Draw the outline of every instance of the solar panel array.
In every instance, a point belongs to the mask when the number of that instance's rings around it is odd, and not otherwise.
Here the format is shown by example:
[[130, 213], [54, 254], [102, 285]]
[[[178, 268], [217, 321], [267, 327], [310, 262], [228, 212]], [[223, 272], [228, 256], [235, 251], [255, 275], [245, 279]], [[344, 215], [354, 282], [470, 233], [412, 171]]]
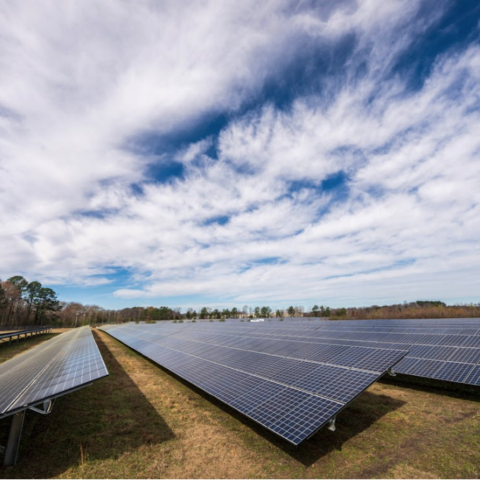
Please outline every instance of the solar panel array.
[[6, 362], [0, 364], [0, 418], [10, 415], [48, 399], [54, 398], [85, 385], [109, 374], [107, 370], [89, 327], [83, 327], [62, 334]]
[[[280, 322], [266, 322], [262, 331], [265, 338], [293, 338], [318, 343], [327, 342], [359, 346], [406, 349], [410, 352], [394, 369], [399, 373], [420, 377], [470, 385], [480, 386], [480, 319], [470, 318], [456, 319], [383, 320], [312, 321], [303, 319], [285, 320], [280, 328], [272, 326]], [[241, 328], [244, 323], [234, 323]]]
[[4, 332], [0, 333], [0, 343], [10, 343], [15, 337], [18, 341], [21, 336], [27, 337], [41, 334], [50, 333], [51, 331], [51, 327], [45, 327], [41, 326], [43, 327], [38, 327], [18, 330], [14, 331]]
[[158, 324], [118, 325], [102, 327], [105, 331], [125, 344], [264, 426], [295, 445], [303, 441], [324, 425], [343, 408], [403, 357], [407, 352], [392, 349], [313, 342], [300, 339], [261, 338], [262, 329], [254, 326], [245, 327], [234, 324], [205, 323], [201, 324], [176, 324], [162, 322]]

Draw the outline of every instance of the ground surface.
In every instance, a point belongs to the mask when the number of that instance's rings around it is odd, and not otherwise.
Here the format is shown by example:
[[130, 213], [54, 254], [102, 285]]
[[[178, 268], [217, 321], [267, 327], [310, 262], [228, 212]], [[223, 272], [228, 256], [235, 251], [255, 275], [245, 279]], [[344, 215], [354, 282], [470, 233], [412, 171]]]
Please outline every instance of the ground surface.
[[[480, 396], [378, 383], [371, 387], [338, 417], [336, 433], [324, 429], [299, 447], [292, 447], [247, 419], [197, 390], [191, 388], [102, 332], [96, 331], [95, 336], [111, 375], [89, 387], [59, 399], [51, 416], [41, 416], [32, 412], [27, 412], [18, 466], [0, 470], [0, 477], [9, 478], [163, 478], [467, 478], [480, 478]], [[27, 340], [11, 347], [0, 345], [0, 361], [45, 340], [44, 336]], [[4, 443], [10, 420], [0, 420], [0, 443]]]

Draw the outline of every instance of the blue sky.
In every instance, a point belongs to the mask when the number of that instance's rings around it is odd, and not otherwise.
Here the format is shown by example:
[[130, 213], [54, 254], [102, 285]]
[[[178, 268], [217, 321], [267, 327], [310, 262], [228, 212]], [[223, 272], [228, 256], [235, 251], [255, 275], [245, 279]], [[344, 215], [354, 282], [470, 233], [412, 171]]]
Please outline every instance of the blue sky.
[[480, 7], [476, 1], [383, 1], [159, 2], [40, 2], [0, 2], [0, 279], [19, 274], [53, 287], [61, 298], [115, 308], [138, 305], [166, 305], [185, 308], [270, 305], [275, 308], [296, 305], [358, 306], [437, 298], [451, 303], [480, 302]]

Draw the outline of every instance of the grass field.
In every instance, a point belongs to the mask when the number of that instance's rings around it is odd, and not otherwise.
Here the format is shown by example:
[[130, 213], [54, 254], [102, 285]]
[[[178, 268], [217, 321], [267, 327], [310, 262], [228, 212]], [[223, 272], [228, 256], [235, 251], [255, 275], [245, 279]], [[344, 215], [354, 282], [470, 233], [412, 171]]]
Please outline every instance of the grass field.
[[[18, 465], [0, 470], [0, 478], [57, 477], [62, 478], [359, 478], [480, 478], [480, 394], [474, 396], [463, 393], [382, 383], [374, 384], [337, 418], [337, 432], [322, 430], [299, 447], [291, 446], [241, 415], [169, 374], [102, 332], [95, 330], [95, 337], [111, 375], [93, 385], [58, 400], [51, 415], [45, 416], [27, 412]], [[13, 345], [0, 347], [0, 362], [47, 339], [44, 335]], [[10, 419], [0, 420], [0, 443], [4, 443]]]

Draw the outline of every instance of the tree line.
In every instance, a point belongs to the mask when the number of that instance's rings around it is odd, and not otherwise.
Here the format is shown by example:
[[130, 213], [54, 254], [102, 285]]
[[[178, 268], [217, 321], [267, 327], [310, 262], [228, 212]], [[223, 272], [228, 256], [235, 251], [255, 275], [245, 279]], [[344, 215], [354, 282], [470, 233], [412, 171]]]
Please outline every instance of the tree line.
[[187, 309], [184, 318], [189, 319], [209, 319], [242, 318], [268, 318], [275, 317], [279, 318], [299, 316], [303, 316], [304, 310], [303, 306], [291, 306], [287, 309], [283, 310], [278, 309], [274, 311], [271, 307], [267, 306], [258, 307], [250, 307], [246, 305], [240, 309], [236, 307], [220, 309], [216, 308], [204, 307], [199, 310], [199, 312], [191, 308]]
[[438, 318], [480, 318], [480, 304], [448, 305], [441, 301], [418, 300], [418, 301], [399, 304], [381, 306], [375, 305], [367, 307], [359, 307], [336, 309], [332, 309], [330, 318], [347, 319], [405, 319]]
[[480, 317], [480, 304], [448, 305], [441, 301], [420, 300], [413, 302], [380, 306], [375, 305], [367, 307], [334, 308], [315, 305], [307, 311], [301, 306], [291, 306], [285, 309], [272, 310], [269, 306], [259, 307], [251, 307], [245, 306], [241, 309], [234, 308], [216, 309], [205, 307], [198, 312], [190, 308], [183, 316], [188, 319], [198, 319], [246, 318], [250, 319], [261, 318], [314, 317], [329, 318], [333, 320], [366, 319], [395, 319], [434, 318], [451, 318]]
[[182, 318], [179, 309], [172, 309], [168, 307], [134, 307], [117, 310], [113, 309], [105, 309], [96, 305], [87, 305], [77, 302], [63, 302], [58, 300], [56, 292], [52, 289], [44, 286], [36, 280], [30, 282], [21, 276], [13, 276], [4, 281], [0, 280], [0, 327], [47, 325], [66, 327], [105, 323], [148, 320], [165, 320]]
[[35, 325], [52, 325], [68, 327], [90, 324], [118, 323], [130, 321], [191, 320], [220, 320], [228, 318], [244, 319], [302, 317], [320, 317], [334, 319], [376, 319], [480, 317], [480, 304], [458, 305], [447, 305], [442, 301], [420, 300], [414, 302], [392, 305], [344, 308], [333, 308], [315, 305], [307, 310], [302, 306], [290, 306], [285, 309], [273, 309], [268, 306], [220, 308], [203, 307], [197, 310], [189, 307], [184, 314], [181, 308], [159, 307], [134, 307], [119, 309], [105, 309], [96, 305], [87, 305], [77, 302], [63, 302], [58, 300], [55, 292], [51, 288], [45, 287], [38, 281], [29, 282], [21, 276], [14, 276], [5, 281], [0, 281], [0, 327]]

